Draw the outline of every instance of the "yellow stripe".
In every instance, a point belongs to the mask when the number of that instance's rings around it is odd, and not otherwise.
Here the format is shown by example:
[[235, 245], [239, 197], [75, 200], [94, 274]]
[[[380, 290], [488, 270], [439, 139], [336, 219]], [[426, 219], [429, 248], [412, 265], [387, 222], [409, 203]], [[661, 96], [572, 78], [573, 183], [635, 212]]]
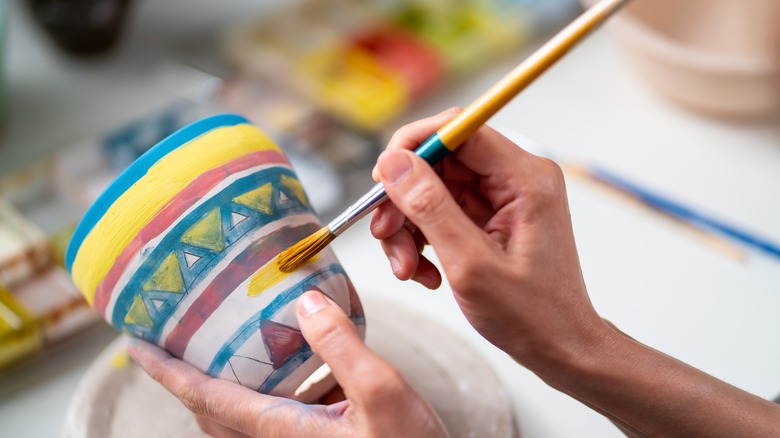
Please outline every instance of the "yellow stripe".
[[[278, 259], [275, 258], [259, 269], [251, 278], [248, 288], [247, 296], [251, 297], [255, 297], [271, 287], [277, 284], [293, 273], [295, 271], [287, 272], [281, 271], [278, 267]], [[306, 261], [304, 264], [309, 264], [319, 260], [319, 256], [315, 255]]]
[[91, 305], [97, 287], [107, 274], [117, 258], [140, 230], [175, 196], [203, 173], [228, 163], [251, 152], [273, 149], [280, 150], [273, 141], [252, 125], [242, 124], [212, 130], [167, 154], [151, 167], [148, 172], [116, 200], [87, 236], [82, 244], [74, 261], [72, 272], [76, 284]]

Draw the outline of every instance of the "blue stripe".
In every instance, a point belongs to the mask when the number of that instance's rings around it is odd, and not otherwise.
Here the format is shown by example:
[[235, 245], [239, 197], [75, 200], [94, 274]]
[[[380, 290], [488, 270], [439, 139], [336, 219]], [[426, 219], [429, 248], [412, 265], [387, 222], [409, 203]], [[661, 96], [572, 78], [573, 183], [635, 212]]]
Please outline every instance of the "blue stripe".
[[198, 137], [216, 128], [250, 123], [246, 118], [232, 114], [224, 114], [206, 118], [185, 127], [174, 133], [150, 149], [129, 166], [98, 198], [94, 204], [90, 207], [78, 225], [71, 239], [66, 252], [66, 267], [71, 273], [73, 262], [78, 251], [84, 240], [98, 222], [106, 213], [113, 203], [127, 190], [147, 173], [149, 169], [163, 157], [172, 151]]

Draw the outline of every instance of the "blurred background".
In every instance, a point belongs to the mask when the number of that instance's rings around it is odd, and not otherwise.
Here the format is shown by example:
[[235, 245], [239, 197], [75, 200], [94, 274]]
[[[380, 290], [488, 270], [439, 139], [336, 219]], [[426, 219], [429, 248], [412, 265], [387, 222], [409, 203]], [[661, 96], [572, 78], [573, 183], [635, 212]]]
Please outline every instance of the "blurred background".
[[[11, 0], [0, 3], [0, 107], [0, 399], [0, 409], [13, 409], [12, 396], [24, 396], [29, 379], [58, 373], [40, 364], [59, 357], [75, 365], [63, 387], [71, 390], [84, 366], [73, 355], [93, 355], [114, 336], [89, 310], [63, 270], [63, 252], [76, 223], [102, 190], [130, 163], [164, 137], [202, 116], [224, 112], [241, 113], [276, 140], [290, 157], [320, 217], [326, 221], [371, 186], [370, 170], [393, 131], [407, 122], [470, 101], [593, 0], [220, 0]], [[778, 200], [777, 168], [780, 133], [780, 2], [773, 0], [639, 0], [608, 26], [608, 34], [595, 36], [494, 119], [523, 142], [529, 136], [550, 147], [540, 152], [567, 159], [602, 163], [730, 217], [779, 240], [780, 204], [746, 200], [742, 194], [770, 190], [769, 199]], [[754, 167], [738, 162], [753, 179], [740, 186], [718, 179], [732, 170], [734, 150], [747, 147], [752, 142]], [[683, 169], [698, 165], [703, 151], [687, 145], [708, 143], [714, 160], [695, 177]]]
[[[555, 29], [580, 10], [577, 1], [438, 1], [368, 2], [351, 0], [278, 2], [229, 0], [216, 7], [208, 1], [56, 0], [29, 0], [8, 3], [4, 10], [6, 66], [2, 145], [0, 149], [0, 249], [0, 278], [7, 307], [24, 324], [7, 324], [0, 364], [5, 366], [95, 320], [72, 289], [62, 265], [63, 253], [76, 222], [107, 185], [136, 158], [163, 138], [202, 116], [228, 111], [243, 114], [270, 134], [289, 154], [320, 216], [326, 220], [371, 185], [370, 170], [392, 132], [430, 98], [450, 91], [460, 82], [507, 58]], [[68, 289], [59, 303], [42, 291], [55, 286]], [[56, 329], [41, 325], [48, 317], [68, 333], [47, 336]]]

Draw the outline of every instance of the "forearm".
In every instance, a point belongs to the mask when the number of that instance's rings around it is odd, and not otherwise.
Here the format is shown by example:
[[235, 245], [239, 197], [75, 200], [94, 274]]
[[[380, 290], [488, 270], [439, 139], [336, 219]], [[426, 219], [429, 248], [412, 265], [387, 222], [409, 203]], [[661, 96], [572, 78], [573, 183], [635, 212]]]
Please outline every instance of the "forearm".
[[777, 436], [780, 432], [780, 406], [743, 391], [636, 341], [609, 327], [605, 327], [605, 331], [597, 336], [586, 351], [579, 350], [576, 356], [564, 354], [555, 359], [557, 363], [536, 366], [534, 370], [549, 384], [603, 413], [622, 428], [641, 436], [722, 436], [726, 437], [743, 436]]

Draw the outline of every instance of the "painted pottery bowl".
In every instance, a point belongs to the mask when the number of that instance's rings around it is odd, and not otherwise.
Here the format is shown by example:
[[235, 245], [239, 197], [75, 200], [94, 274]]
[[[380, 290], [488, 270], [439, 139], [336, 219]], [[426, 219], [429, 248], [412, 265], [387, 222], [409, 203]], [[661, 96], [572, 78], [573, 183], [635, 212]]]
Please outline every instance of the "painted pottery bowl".
[[312, 402], [330, 388], [332, 378], [311, 387], [311, 381], [323, 364], [312, 352], [299, 330], [295, 314], [295, 299], [308, 290], [320, 290], [341, 306], [363, 335], [365, 326], [361, 305], [353, 286], [332, 251], [326, 248], [316, 259], [290, 274], [277, 270], [276, 255], [321, 228], [304, 191], [282, 150], [269, 138], [240, 115], [218, 115], [195, 122], [160, 142], [128, 167], [95, 202], [78, 226], [68, 248], [66, 264], [77, 286], [96, 311], [121, 332], [155, 343], [211, 376], [227, 379], [264, 393]]

